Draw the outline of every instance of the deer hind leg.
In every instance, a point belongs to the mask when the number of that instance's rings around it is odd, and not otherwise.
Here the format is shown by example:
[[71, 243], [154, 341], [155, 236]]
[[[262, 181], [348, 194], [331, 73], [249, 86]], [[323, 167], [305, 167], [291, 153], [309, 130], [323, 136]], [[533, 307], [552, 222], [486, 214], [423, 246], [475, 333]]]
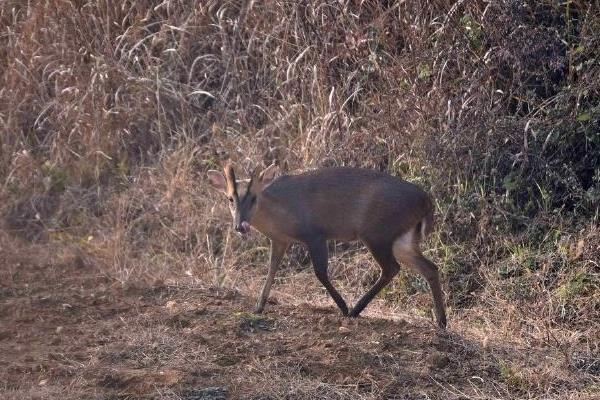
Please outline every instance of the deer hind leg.
[[380, 266], [381, 268], [381, 274], [376, 282], [362, 298], [358, 301], [350, 312], [349, 316], [353, 317], [357, 317], [362, 311], [383, 288], [392, 280], [399, 270], [399, 266], [394, 257], [392, 250], [392, 246], [388, 243], [380, 245], [364, 240], [365, 244], [369, 249], [371, 253]]
[[438, 267], [432, 262], [423, 256], [419, 248], [419, 243], [420, 233], [416, 229], [408, 232], [396, 239], [393, 245], [393, 253], [396, 260], [422, 275], [428, 283], [432, 292], [437, 322], [439, 327], [445, 329], [447, 324], [445, 311], [444, 298], [440, 282]]

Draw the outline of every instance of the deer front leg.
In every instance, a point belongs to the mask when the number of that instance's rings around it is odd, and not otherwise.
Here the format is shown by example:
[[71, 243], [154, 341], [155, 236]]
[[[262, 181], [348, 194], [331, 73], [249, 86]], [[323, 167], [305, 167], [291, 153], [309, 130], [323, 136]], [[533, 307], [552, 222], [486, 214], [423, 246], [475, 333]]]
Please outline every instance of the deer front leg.
[[260, 295], [256, 305], [255, 313], [262, 313], [270, 292], [273, 281], [282, 259], [290, 243], [288, 243], [271, 239], [270, 258], [270, 264], [268, 274]]
[[337, 305], [344, 316], [348, 316], [348, 311], [347, 304], [337, 290], [333, 286], [330, 281], [328, 275], [328, 255], [327, 242], [324, 240], [314, 239], [309, 243], [307, 243], [309, 251], [313, 264], [315, 274]]

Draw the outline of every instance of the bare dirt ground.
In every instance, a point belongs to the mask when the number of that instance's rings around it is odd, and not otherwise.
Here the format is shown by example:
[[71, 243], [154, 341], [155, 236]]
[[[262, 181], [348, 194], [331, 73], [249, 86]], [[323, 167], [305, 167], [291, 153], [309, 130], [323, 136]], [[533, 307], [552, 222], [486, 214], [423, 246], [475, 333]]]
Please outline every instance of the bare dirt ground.
[[429, 320], [370, 312], [358, 319], [342, 318], [334, 306], [316, 306], [308, 302], [293, 305], [274, 300], [262, 317], [251, 314], [254, 299], [237, 291], [207, 287], [166, 285], [161, 280], [151, 284], [118, 283], [76, 257], [62, 264], [28, 261], [2, 268], [0, 299], [0, 399], [226, 399], [381, 398], [400, 399], [533, 398], [598, 398], [588, 380], [577, 378], [556, 349], [489, 342], [477, 336], [476, 330], [455, 325], [446, 333], [437, 332]]

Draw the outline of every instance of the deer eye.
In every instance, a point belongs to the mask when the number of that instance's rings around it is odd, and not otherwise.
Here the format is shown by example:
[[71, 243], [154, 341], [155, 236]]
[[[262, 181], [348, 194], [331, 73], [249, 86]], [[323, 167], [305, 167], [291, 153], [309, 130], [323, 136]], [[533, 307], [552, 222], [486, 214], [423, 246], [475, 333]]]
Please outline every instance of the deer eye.
[[233, 203], [234, 199], [231, 197], [228, 198], [228, 199], [230, 203]]

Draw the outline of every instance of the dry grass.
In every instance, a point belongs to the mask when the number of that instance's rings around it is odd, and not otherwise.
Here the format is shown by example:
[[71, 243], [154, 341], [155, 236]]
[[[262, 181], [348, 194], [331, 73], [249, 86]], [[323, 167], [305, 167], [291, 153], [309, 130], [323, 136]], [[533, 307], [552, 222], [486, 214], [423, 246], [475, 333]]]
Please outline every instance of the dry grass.
[[165, 285], [162, 281], [151, 284], [130, 280], [124, 285], [105, 275], [102, 268], [80, 263], [76, 254], [65, 252], [57, 260], [39, 249], [36, 255], [3, 272], [3, 282], [10, 281], [10, 291], [3, 293], [2, 316], [6, 323], [0, 331], [0, 347], [7, 366], [0, 372], [1, 392], [6, 399], [155, 398], [159, 399], [275, 398], [431, 398], [438, 399], [565, 398], [592, 399], [598, 394], [593, 376], [569, 367], [559, 350], [551, 347], [522, 342], [495, 334], [480, 336], [484, 331], [464, 319], [457, 320], [450, 333], [439, 334], [428, 319], [415, 317], [378, 300], [361, 319], [350, 320], [339, 315], [322, 294], [315, 297], [316, 286], [308, 303], [300, 297], [285, 300], [278, 294], [290, 292], [284, 284], [277, 294], [280, 305], [271, 305], [265, 315], [259, 316], [247, 312], [255, 298], [242, 295], [239, 291], [194, 284]]
[[[453, 334], [475, 354], [472, 362], [459, 351], [447, 356], [457, 364], [466, 364], [464, 376], [403, 373], [380, 365], [419, 360], [394, 347], [396, 362], [357, 334], [364, 377], [373, 374], [369, 383], [346, 382], [356, 371], [303, 372], [298, 360], [278, 361], [276, 355], [256, 371], [259, 361], [244, 361], [252, 371], [213, 384], [228, 384], [233, 396], [368, 398], [400, 396], [398, 377], [419, 377], [405, 398], [431, 394], [429, 383], [449, 397], [486, 398], [592, 398], [598, 395], [600, 363], [600, 242], [598, 228], [600, 196], [600, 66], [596, 55], [600, 39], [600, 7], [597, 2], [471, 1], [402, 2], [308, 1], [63, 1], [29, 2], [6, 0], [0, 4], [0, 231], [2, 319], [15, 324], [5, 331], [34, 329], [48, 310], [34, 306], [17, 316], [24, 299], [53, 287], [34, 271], [47, 268], [49, 277], [65, 273], [64, 304], [79, 301], [72, 289], [101, 276], [108, 292], [129, 286], [177, 288], [175, 301], [191, 296], [201, 304], [209, 287], [243, 293], [214, 307], [216, 328], [228, 329], [234, 311], [247, 311], [248, 296], [256, 296], [264, 274], [268, 242], [256, 235], [245, 242], [233, 235], [220, 196], [207, 189], [204, 173], [230, 158], [246, 169], [276, 161], [289, 172], [322, 166], [349, 165], [375, 168], [406, 177], [430, 190], [436, 199], [438, 225], [427, 250], [442, 268]], [[202, 355], [187, 352], [196, 339], [172, 343], [171, 331], [155, 333], [142, 319], [154, 322], [167, 318], [162, 304], [148, 303], [148, 315], [136, 311], [145, 304], [120, 291], [106, 303], [127, 304], [115, 312], [137, 315], [117, 329], [124, 337], [109, 336], [120, 345], [145, 347], [164, 340], [164, 349], [143, 351], [174, 361], [155, 360], [147, 370], [138, 366], [99, 383], [93, 395], [130, 396], [118, 387], [134, 387], [146, 396], [181, 398], [187, 381], [210, 386], [213, 378], [190, 379], [193, 368], [179, 369], [191, 357], [213, 357], [223, 344], [216, 333]], [[359, 321], [359, 332], [415, 329], [414, 341], [400, 341], [421, 355], [431, 334], [422, 319], [431, 317], [427, 287], [421, 279], [404, 271], [369, 309], [371, 318]], [[298, 247], [291, 250], [274, 289], [276, 318], [290, 317], [288, 328], [262, 346], [248, 350], [259, 355], [297, 334], [295, 324], [315, 324], [314, 310], [291, 307], [308, 302], [329, 308], [330, 302], [312, 276], [306, 251]], [[57, 344], [65, 354], [85, 353], [82, 375], [62, 375], [53, 391], [25, 389], [31, 382], [43, 380], [48, 369], [9, 372], [0, 389], [17, 397], [86, 397], [100, 372], [111, 368], [110, 356], [98, 365], [94, 351], [113, 353], [109, 345], [100, 343], [72, 351]], [[351, 301], [355, 299], [376, 279], [377, 267], [358, 245], [332, 244], [332, 277]], [[403, 312], [409, 327], [383, 320]], [[114, 327], [99, 322], [86, 327], [85, 334]], [[36, 365], [9, 352], [6, 362]], [[276, 383], [273, 393], [261, 389], [265, 378]], [[488, 376], [480, 376], [475, 367], [494, 365]], [[208, 315], [200, 322], [190, 322], [197, 330], [212, 322]], [[298, 357], [316, 357], [320, 343]], [[4, 348], [17, 340], [4, 334], [0, 340]], [[148, 380], [164, 382], [150, 389], [142, 389]], [[317, 372], [327, 374], [331, 384], [319, 382]], [[250, 380], [245, 390], [237, 382], [245, 376]], [[71, 282], [69, 266], [80, 268]], [[130, 368], [126, 362], [113, 361], [118, 368]], [[39, 352], [51, 345], [40, 339]], [[19, 384], [8, 384], [17, 375]]]

